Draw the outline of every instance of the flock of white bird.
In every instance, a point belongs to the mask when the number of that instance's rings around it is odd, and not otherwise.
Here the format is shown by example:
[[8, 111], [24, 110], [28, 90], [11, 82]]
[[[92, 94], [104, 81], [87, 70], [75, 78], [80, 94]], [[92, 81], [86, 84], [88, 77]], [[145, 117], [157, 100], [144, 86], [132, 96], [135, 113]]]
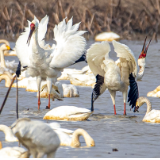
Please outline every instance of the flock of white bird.
[[[50, 109], [51, 105], [50, 99], [55, 100], [53, 99], [63, 100], [64, 97], [79, 97], [79, 92], [75, 86], [91, 86], [93, 89], [91, 96], [91, 110], [74, 106], [63, 106], [55, 107], [44, 115], [43, 119], [47, 120], [86, 121], [94, 111], [94, 101], [108, 88], [113, 104], [115, 116], [117, 114], [116, 109], [115, 100], [116, 92], [118, 91], [122, 92], [124, 107], [124, 115], [126, 115], [126, 110], [127, 94], [129, 104], [135, 111], [146, 102], [147, 106], [147, 111], [143, 121], [147, 122], [160, 123], [160, 111], [152, 110], [151, 104], [147, 98], [143, 97], [139, 97], [137, 80], [141, 80], [144, 74], [146, 57], [148, 48], [151, 41], [145, 47], [146, 39], [145, 39], [141, 54], [140, 54], [137, 62], [134, 54], [127, 45], [121, 43], [114, 40], [112, 42], [114, 50], [117, 54], [118, 60], [115, 61], [109, 57], [110, 45], [107, 41], [92, 44], [88, 50], [85, 49], [86, 45], [86, 40], [82, 35], [87, 31], [78, 31], [80, 23], [74, 24], [72, 18], [66, 23], [65, 19], [54, 27], [54, 40], [57, 42], [51, 46], [45, 42], [44, 38], [46, 33], [49, 17], [45, 16], [40, 22], [35, 16], [32, 22], [28, 21], [28, 27], [26, 27], [24, 32], [20, 35], [16, 42], [14, 53], [11, 54], [6, 51], [12, 50], [8, 42], [2, 39], [0, 43], [4, 43], [0, 48], [0, 81], [5, 79], [5, 86], [9, 88], [12, 78], [16, 71], [18, 63], [14, 62], [5, 61], [4, 56], [17, 55], [18, 58], [21, 64], [21, 69], [27, 68], [22, 72], [18, 80], [18, 88], [26, 88], [26, 91], [37, 92], [38, 102], [38, 109], [40, 109], [41, 102], [41, 98], [48, 98], [48, 104], [46, 109]], [[3, 131], [5, 135], [5, 140], [9, 142], [19, 141], [27, 150], [20, 147], [10, 147], [2, 148], [2, 143], [0, 143], [0, 157], [29, 157], [31, 154], [34, 158], [49, 157], [54, 157], [59, 145], [75, 147], [80, 147], [79, 135], [83, 136], [88, 147], [95, 146], [95, 142], [85, 130], [79, 129], [73, 131], [61, 128], [59, 123], [45, 123], [41, 121], [32, 120], [27, 118], [19, 118], [10, 128], [4, 125], [0, 125], [0, 131]], [[71, 69], [65, 68], [78, 62], [85, 52], [88, 65], [81, 70]], [[57, 80], [70, 80], [71, 84], [62, 84]], [[16, 88], [16, 83], [11, 86]], [[128, 85], [130, 89], [128, 94]]]

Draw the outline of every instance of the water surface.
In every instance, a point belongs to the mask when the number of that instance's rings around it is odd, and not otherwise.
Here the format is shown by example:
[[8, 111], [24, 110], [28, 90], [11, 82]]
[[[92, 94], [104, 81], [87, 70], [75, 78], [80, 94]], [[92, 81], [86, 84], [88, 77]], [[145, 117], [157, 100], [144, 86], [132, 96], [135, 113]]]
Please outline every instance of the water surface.
[[[123, 98], [121, 92], [117, 92], [116, 99], [116, 103], [117, 115], [115, 116], [111, 99], [108, 91], [106, 91], [95, 101], [95, 110], [93, 115], [86, 121], [75, 122], [59, 121], [62, 127], [68, 129], [75, 130], [78, 128], [82, 128], [86, 130], [92, 137], [95, 141], [95, 147], [90, 148], [84, 147], [85, 143], [84, 139], [80, 136], [80, 140], [82, 143], [82, 148], [60, 147], [57, 151], [56, 158], [100, 158], [104, 157], [108, 158], [119, 158], [156, 157], [160, 157], [160, 151], [159, 153], [160, 143], [159, 144], [160, 136], [160, 124], [154, 124], [141, 122], [144, 116], [146, 111], [146, 105], [144, 105], [140, 108], [138, 113], [131, 112], [129, 106], [127, 102], [127, 115], [123, 117]], [[148, 92], [155, 89], [160, 83], [160, 72], [159, 74], [160, 66], [160, 47], [159, 43], [152, 42], [148, 50], [146, 64], [145, 73], [142, 81], [138, 81], [139, 93], [140, 96], [146, 96]], [[37, 119], [43, 121], [43, 117], [47, 111], [45, 108], [48, 103], [48, 99], [41, 99], [41, 108], [38, 112], [37, 105], [37, 93], [27, 92], [26, 93], [25, 89], [19, 88], [19, 117], [27, 117], [33, 119]], [[51, 109], [58, 106], [63, 105], [72, 105], [76, 106], [90, 109], [90, 105], [92, 88], [90, 87], [77, 87], [80, 93], [80, 97], [74, 98], [65, 98], [61, 101], [56, 100], [51, 102]], [[16, 119], [16, 114], [15, 110], [16, 102], [16, 89], [12, 88], [2, 113], [0, 116], [0, 124], [4, 124], [10, 126]], [[132, 50], [135, 54], [137, 59], [142, 49], [143, 41], [130, 41], [124, 40], [120, 42], [127, 44]], [[1, 105], [8, 88], [4, 87], [4, 80], [0, 84], [0, 103]], [[150, 100], [154, 109], [160, 109], [160, 98], [153, 98], [149, 97], [149, 101]], [[11, 146], [17, 146], [17, 142], [9, 143], [11, 142], [5, 142], [3, 132], [0, 132], [0, 139], [4, 147]], [[87, 64], [84, 62], [75, 65], [69, 68], [75, 68], [80, 69]], [[5, 57], [5, 59], [18, 61], [17, 57]], [[109, 55], [115, 59], [116, 54], [112, 51]], [[94, 42], [89, 40], [88, 47]], [[116, 152], [112, 151], [113, 148], [119, 149]], [[69, 83], [69, 81], [61, 81], [64, 83]], [[11, 43], [11, 46], [14, 47], [15, 43]], [[49, 123], [54, 121], [48, 121]]]

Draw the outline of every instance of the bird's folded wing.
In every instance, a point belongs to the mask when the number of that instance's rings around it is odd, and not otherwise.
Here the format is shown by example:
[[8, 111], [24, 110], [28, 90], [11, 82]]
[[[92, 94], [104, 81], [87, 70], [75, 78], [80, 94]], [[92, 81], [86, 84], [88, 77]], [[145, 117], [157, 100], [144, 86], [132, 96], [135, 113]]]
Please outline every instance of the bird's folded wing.
[[130, 73], [133, 73], [134, 75], [133, 74], [134, 78], [137, 74], [137, 64], [134, 54], [127, 45], [123, 44], [121, 44], [121, 43], [114, 40], [113, 39], [112, 43], [114, 47], [114, 51], [117, 53], [117, 57], [121, 58], [120, 59], [120, 61], [118, 61], [120, 64], [122, 59], [123, 63], [125, 58], [129, 63], [128, 64], [130, 67]]
[[87, 54], [86, 55], [88, 64], [91, 70], [95, 76], [98, 74], [102, 76], [104, 76], [104, 70], [101, 68], [103, 68], [102, 65], [104, 65], [103, 62], [105, 59], [106, 53], [107, 55], [110, 51], [110, 47], [108, 43], [109, 42], [102, 42], [100, 43], [96, 43], [92, 44], [92, 46], [87, 50]]
[[50, 67], [55, 68], [64, 68], [69, 66], [73, 64], [83, 55], [85, 49], [86, 43], [86, 42], [85, 38], [81, 35], [85, 33], [85, 31], [77, 31], [77, 30], [79, 27], [80, 23], [78, 23], [72, 26], [72, 17], [68, 22], [66, 25], [65, 19], [57, 25], [56, 25], [54, 29], [54, 33], [56, 44], [56, 45], [52, 54], [53, 57], [51, 63], [50, 62]]

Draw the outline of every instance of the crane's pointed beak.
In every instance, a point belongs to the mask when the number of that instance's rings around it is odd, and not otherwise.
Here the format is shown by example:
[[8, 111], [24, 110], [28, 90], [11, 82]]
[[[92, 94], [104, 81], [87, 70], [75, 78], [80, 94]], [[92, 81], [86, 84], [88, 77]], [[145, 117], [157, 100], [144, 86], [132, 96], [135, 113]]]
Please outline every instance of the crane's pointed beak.
[[145, 48], [145, 42], [146, 44], [147, 35], [144, 41], [143, 47], [141, 52], [144, 52]]
[[140, 55], [139, 54], [139, 59], [142, 58], [146, 58], [147, 53], [148, 49], [149, 46], [152, 39], [151, 38], [146, 48], [146, 44], [145, 46], [147, 37], [147, 35], [144, 41], [143, 47]]
[[35, 25], [36, 24], [32, 23], [30, 25], [30, 31], [29, 36], [27, 41], [28, 45], [30, 44], [30, 40], [35, 29]]
[[29, 47], [30, 41], [30, 40], [32, 36], [34, 30], [32, 29], [31, 28], [28, 38], [27, 42]]
[[146, 48], [145, 49], [144, 53], [147, 54], [148, 48], [152, 39], [151, 38]]

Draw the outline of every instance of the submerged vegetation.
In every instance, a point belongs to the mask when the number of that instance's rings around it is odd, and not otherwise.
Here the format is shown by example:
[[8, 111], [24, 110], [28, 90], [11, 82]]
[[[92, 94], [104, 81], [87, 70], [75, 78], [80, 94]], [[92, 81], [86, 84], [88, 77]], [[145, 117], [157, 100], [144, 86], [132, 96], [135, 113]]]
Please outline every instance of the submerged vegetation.
[[7, 38], [14, 41], [24, 29], [27, 25], [27, 20], [32, 20], [35, 15], [39, 20], [47, 14], [49, 17], [48, 31], [47, 29], [46, 39], [49, 40], [53, 37], [53, 30], [54, 26], [60, 22], [63, 18], [67, 17], [66, 20], [67, 21], [73, 16], [74, 23], [81, 21], [80, 29], [89, 31], [85, 34], [86, 38], [93, 38], [97, 34], [104, 31], [113, 31], [120, 35], [122, 38], [129, 39], [137, 39], [140, 37], [136, 35], [142, 35], [146, 34], [150, 36], [156, 40], [159, 32], [160, 24], [160, 4], [159, 0], [135, 0], [137, 1], [131, 0], [73, 0], [48, 0], [44, 1], [40, 0], [9, 0], [6, 2], [5, 0], [1, 0], [0, 13], [0, 36]]

